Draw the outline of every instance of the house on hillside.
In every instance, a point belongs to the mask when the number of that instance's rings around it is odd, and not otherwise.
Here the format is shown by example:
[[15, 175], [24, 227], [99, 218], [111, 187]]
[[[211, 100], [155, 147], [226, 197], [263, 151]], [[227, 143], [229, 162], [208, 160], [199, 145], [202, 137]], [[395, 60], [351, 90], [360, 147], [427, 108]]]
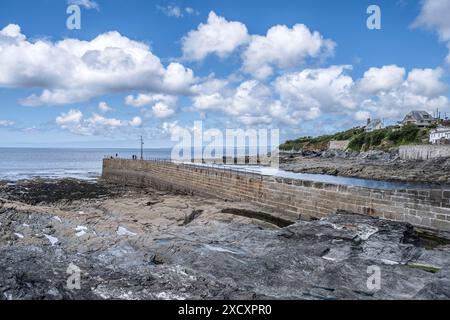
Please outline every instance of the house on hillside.
[[446, 127], [450, 127], [450, 120], [446, 119], [444, 120], [443, 120], [438, 124], [441, 126]]
[[429, 141], [432, 144], [450, 144], [450, 128], [448, 127], [437, 127], [439, 128], [434, 129], [430, 132], [430, 136]]
[[364, 128], [365, 130], [365, 132], [372, 132], [376, 130], [379, 130], [384, 128], [383, 122], [379, 119], [368, 119], [367, 124]]
[[424, 111], [411, 111], [411, 112], [407, 114], [401, 123], [402, 125], [413, 124], [420, 128], [426, 128], [436, 124], [437, 123], [437, 119], [431, 116], [428, 112]]

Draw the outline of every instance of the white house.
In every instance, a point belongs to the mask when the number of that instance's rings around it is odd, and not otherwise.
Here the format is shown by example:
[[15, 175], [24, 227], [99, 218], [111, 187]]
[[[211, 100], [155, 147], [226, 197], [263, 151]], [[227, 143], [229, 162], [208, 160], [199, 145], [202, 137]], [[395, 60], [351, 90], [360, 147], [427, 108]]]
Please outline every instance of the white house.
[[429, 142], [432, 144], [450, 144], [450, 127], [439, 127], [435, 129], [433, 129], [430, 133], [430, 137]]
[[368, 119], [367, 122], [367, 124], [364, 129], [365, 129], [366, 132], [372, 132], [376, 130], [379, 130], [384, 128], [384, 126], [383, 122], [379, 119]]

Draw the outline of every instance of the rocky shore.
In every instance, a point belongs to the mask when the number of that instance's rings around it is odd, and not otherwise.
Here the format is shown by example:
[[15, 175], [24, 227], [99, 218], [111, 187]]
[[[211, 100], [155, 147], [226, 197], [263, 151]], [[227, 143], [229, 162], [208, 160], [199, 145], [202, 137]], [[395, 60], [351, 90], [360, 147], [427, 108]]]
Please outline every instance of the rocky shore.
[[[288, 222], [270, 218], [258, 209], [244, 203], [230, 202], [187, 195], [112, 185], [102, 181], [94, 182], [71, 180], [32, 180], [0, 184], [0, 299], [450, 299], [450, 241], [413, 228], [409, 224], [390, 222], [341, 211], [322, 220]], [[381, 273], [381, 285], [379, 290], [372, 290], [367, 286], [369, 266], [379, 266]], [[80, 270], [80, 289], [68, 288], [67, 281], [74, 266]]]
[[450, 158], [440, 158], [421, 161], [399, 159], [397, 149], [390, 152], [375, 151], [358, 154], [360, 153], [337, 151], [311, 152], [298, 153], [294, 154], [288, 153], [281, 153], [280, 158], [280, 168], [284, 170], [299, 173], [324, 174], [330, 175], [389, 181], [409, 182], [450, 184]]

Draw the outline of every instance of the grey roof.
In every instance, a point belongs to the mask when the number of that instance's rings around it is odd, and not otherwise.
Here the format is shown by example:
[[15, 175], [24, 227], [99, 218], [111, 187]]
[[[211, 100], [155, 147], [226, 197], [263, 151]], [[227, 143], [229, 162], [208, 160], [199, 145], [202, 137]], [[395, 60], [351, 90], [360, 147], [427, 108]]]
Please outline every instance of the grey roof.
[[424, 111], [412, 111], [406, 115], [405, 119], [408, 117], [412, 117], [417, 121], [427, 121], [434, 120], [434, 119], [428, 112]]

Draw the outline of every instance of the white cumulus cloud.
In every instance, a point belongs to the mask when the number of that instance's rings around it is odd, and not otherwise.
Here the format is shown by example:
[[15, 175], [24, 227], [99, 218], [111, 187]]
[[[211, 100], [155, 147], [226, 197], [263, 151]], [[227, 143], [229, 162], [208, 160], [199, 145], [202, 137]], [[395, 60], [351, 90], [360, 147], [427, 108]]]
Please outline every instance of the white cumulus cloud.
[[280, 96], [281, 101], [288, 106], [294, 115], [298, 118], [305, 118], [313, 119], [318, 117], [323, 112], [332, 112], [356, 109], [357, 105], [352, 94], [354, 86], [354, 80], [345, 72], [351, 69], [351, 66], [345, 65], [340, 66], [333, 66], [326, 68], [310, 69], [306, 69], [300, 72], [289, 73], [279, 77], [275, 81], [275, 90]]
[[139, 117], [133, 117], [133, 119], [129, 122], [132, 127], [138, 127], [142, 125], [142, 119]]
[[264, 124], [269, 124], [273, 122], [292, 123], [290, 116], [287, 111], [273, 95], [273, 91], [271, 87], [257, 80], [250, 80], [244, 81], [235, 87], [225, 80], [219, 79], [207, 79], [202, 83], [196, 84], [192, 90], [196, 94], [192, 97], [193, 107], [195, 111], [204, 112], [210, 111], [215, 112], [219, 112], [232, 119], [244, 125], [248, 126]]
[[100, 35], [90, 41], [84, 41], [76, 39], [67, 39], [56, 42], [44, 40], [29, 41], [21, 32], [18, 25], [9, 25], [0, 31], [0, 87], [15, 88], [42, 88], [42, 94], [32, 95], [22, 100], [22, 104], [30, 106], [67, 104], [85, 101], [97, 96], [110, 93], [117, 93], [135, 90], [144, 90], [149, 92], [162, 93], [182, 94], [188, 92], [190, 86], [194, 81], [193, 71], [178, 63], [174, 62], [165, 67], [157, 56], [152, 53], [148, 45], [130, 39], [117, 32], [108, 32]]
[[[450, 1], [446, 0], [423, 0], [421, 3], [421, 11], [419, 15], [413, 24], [413, 27], [420, 27], [428, 29], [437, 32], [441, 41], [446, 42], [450, 52], [450, 5]], [[447, 57], [447, 61], [450, 65], [450, 53]]]
[[56, 123], [61, 126], [63, 127], [69, 124], [76, 124], [80, 123], [83, 117], [82, 111], [78, 110], [70, 110], [70, 111], [66, 113], [62, 113], [61, 115], [56, 118]]
[[447, 92], [448, 86], [441, 81], [441, 79], [444, 75], [444, 71], [440, 68], [434, 69], [426, 68], [428, 69], [415, 69], [411, 70], [408, 76], [407, 80], [411, 88], [411, 91], [417, 94], [423, 94], [427, 96], [434, 96], [444, 94]]
[[303, 65], [309, 59], [322, 59], [333, 54], [336, 44], [332, 40], [324, 38], [318, 31], [312, 31], [303, 24], [296, 24], [291, 28], [284, 25], [277, 25], [270, 28], [265, 36], [257, 35], [249, 35], [246, 25], [237, 21], [229, 21], [210, 11], [207, 23], [200, 24], [196, 30], [192, 30], [182, 39], [183, 57], [189, 60], [202, 60], [210, 54], [214, 54], [222, 58], [226, 57], [240, 47], [244, 49], [242, 56], [243, 63], [242, 70], [256, 78], [263, 80], [272, 75], [276, 69], [286, 70]]
[[[143, 94], [141, 93], [136, 96], [130, 95], [125, 98], [125, 104], [136, 107], [141, 108], [143, 113], [147, 116], [151, 117], [152, 116], [158, 118], [166, 118], [171, 116], [175, 114], [177, 107], [178, 96], [159, 94]], [[150, 112], [146, 107], [151, 106]]]
[[14, 125], [15, 123], [15, 122], [8, 120], [0, 120], [0, 127], [10, 127]]
[[167, 104], [175, 105], [177, 103], [178, 97], [173, 95], [157, 94], [144, 94], [142, 93], [135, 96], [131, 95], [128, 95], [125, 99], [125, 104], [135, 107], [141, 107], [150, 105], [154, 104], [158, 102], [163, 102]]
[[113, 110], [107, 103], [102, 101], [102, 102], [99, 103], [98, 108], [102, 113], [107, 113], [113, 111]]
[[135, 117], [130, 121], [104, 117], [104, 116], [94, 113], [89, 118], [85, 118], [83, 114], [80, 110], [73, 109], [66, 113], [63, 113], [56, 118], [55, 122], [60, 128], [65, 129], [75, 134], [87, 136], [99, 135], [106, 136], [110, 134], [114, 131], [120, 128], [128, 129], [126, 128], [140, 127], [142, 124], [142, 119], [139, 117]]
[[325, 39], [318, 31], [311, 32], [308, 27], [302, 24], [295, 24], [292, 28], [282, 25], [278, 25], [270, 28], [265, 36], [254, 35], [249, 45], [243, 54], [243, 70], [260, 79], [264, 79], [273, 74], [275, 67], [283, 69], [287, 69], [300, 66], [309, 58], [317, 58], [333, 54], [336, 43], [329, 39]]
[[405, 74], [406, 72], [404, 68], [399, 67], [395, 65], [389, 65], [378, 68], [371, 68], [365, 72], [363, 77], [359, 83], [360, 90], [367, 93], [375, 93], [381, 91], [385, 91], [399, 87], [403, 83]]
[[450, 104], [447, 95], [448, 89], [442, 78], [444, 74], [442, 69], [413, 69], [408, 72], [404, 68], [393, 65], [371, 68], [359, 79], [354, 79], [350, 74], [353, 68], [348, 65], [337, 65], [324, 68], [308, 68], [301, 71], [284, 73], [268, 84], [257, 80], [246, 80], [237, 84], [225, 80], [209, 78], [193, 86], [192, 91], [195, 94], [191, 97], [193, 110], [202, 114], [206, 112], [220, 113], [233, 121], [237, 121], [245, 125], [271, 124], [295, 126], [304, 121], [314, 121], [325, 115], [342, 116], [342, 119], [353, 119], [361, 121], [374, 117], [396, 120], [400, 120], [402, 116], [411, 110], [425, 110], [431, 112], [438, 108], [443, 112], [450, 111]]
[[155, 117], [160, 118], [166, 118], [171, 116], [175, 114], [175, 110], [170, 106], [162, 102], [157, 102], [152, 108], [153, 114]]
[[222, 58], [226, 57], [240, 46], [248, 42], [249, 38], [246, 26], [243, 23], [234, 21], [228, 21], [224, 18], [217, 15], [215, 12], [211, 11], [208, 16], [208, 20], [206, 24], [200, 24], [197, 29], [189, 32], [182, 40], [183, 58], [190, 60], [201, 60], [211, 54], [214, 54]]
[[386, 66], [378, 69], [373, 68], [364, 74], [364, 76], [359, 82], [359, 87], [360, 91], [356, 95], [359, 105], [364, 111], [369, 112], [373, 115], [382, 118], [399, 119], [411, 110], [423, 110], [431, 113], [437, 109], [445, 111], [450, 109], [449, 98], [444, 94], [448, 93], [447, 86], [442, 80], [444, 74], [442, 69], [438, 68], [434, 69], [421, 69], [415, 68], [406, 73], [406, 69], [395, 66]]
[[159, 10], [169, 17], [180, 18], [184, 17], [186, 15], [184, 14], [194, 16], [199, 14], [198, 10], [195, 9], [191, 7], [186, 7], [184, 8], [180, 6], [171, 4], [172, 5], [162, 6], [157, 6], [158, 11]]
[[371, 116], [370, 112], [366, 111], [360, 111], [362, 110], [358, 111], [354, 114], [354, 119], [358, 121], [365, 121], [371, 118]]

